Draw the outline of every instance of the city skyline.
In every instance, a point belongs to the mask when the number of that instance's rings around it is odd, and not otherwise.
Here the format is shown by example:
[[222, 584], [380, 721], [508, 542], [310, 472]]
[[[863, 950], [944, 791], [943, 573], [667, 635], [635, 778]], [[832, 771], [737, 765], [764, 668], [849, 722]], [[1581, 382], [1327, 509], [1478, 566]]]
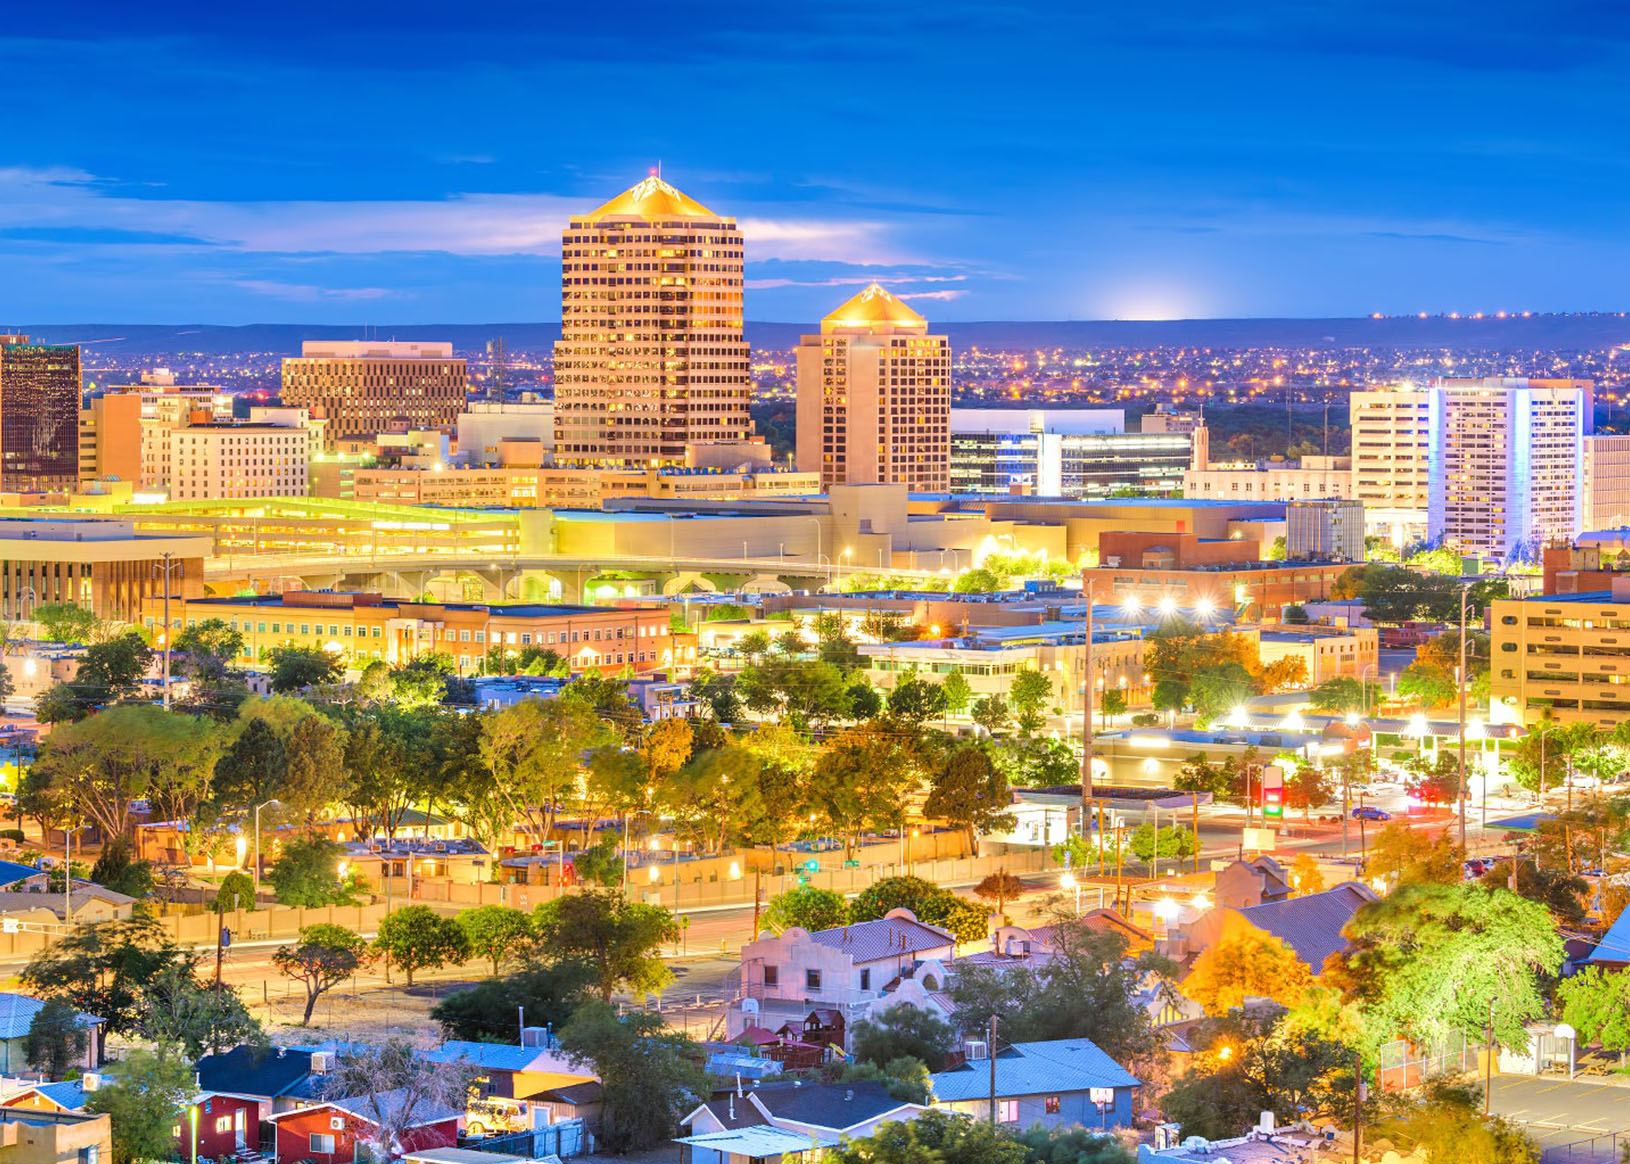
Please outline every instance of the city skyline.
[[[562, 227], [657, 167], [683, 191], [743, 225], [748, 319], [809, 322], [874, 279], [940, 321], [1614, 309], [1620, 155], [1613, 116], [1628, 32], [1622, 16], [1584, 6], [1560, 21], [1519, 9], [1257, 6], [1226, 13], [1199, 6], [1071, 13], [1026, 4], [900, 9], [885, 29], [858, 6], [726, 7], [714, 19], [647, 35], [662, 12], [634, 10], [612, 30], [595, 14], [484, 6], [441, 28], [366, 3], [335, 11], [297, 3], [269, 17], [170, 3], [136, 18], [112, 5], [77, 2], [46, 17], [18, 12], [0, 39], [8, 99], [21, 131], [0, 174], [0, 253], [13, 271], [0, 311], [17, 322], [400, 323], [556, 318]], [[674, 100], [694, 103], [694, 118], [651, 117]]]

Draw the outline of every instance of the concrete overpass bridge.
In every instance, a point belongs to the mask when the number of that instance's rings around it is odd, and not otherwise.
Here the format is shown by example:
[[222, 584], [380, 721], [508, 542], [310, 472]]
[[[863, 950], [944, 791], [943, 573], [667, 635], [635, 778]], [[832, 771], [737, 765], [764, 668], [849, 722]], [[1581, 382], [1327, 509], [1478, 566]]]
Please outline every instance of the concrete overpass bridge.
[[[205, 586], [210, 595], [225, 596], [248, 590], [271, 592], [292, 589], [335, 589], [379, 592], [389, 597], [414, 598], [429, 594], [440, 600], [481, 602], [554, 601], [580, 603], [646, 595], [728, 592], [780, 593], [818, 589], [854, 574], [878, 574], [878, 569], [843, 563], [814, 562], [791, 557], [749, 558], [619, 555], [502, 555], [442, 552], [366, 555], [225, 553], [205, 561]], [[939, 577], [937, 570], [889, 568], [887, 574], [928, 580]]]

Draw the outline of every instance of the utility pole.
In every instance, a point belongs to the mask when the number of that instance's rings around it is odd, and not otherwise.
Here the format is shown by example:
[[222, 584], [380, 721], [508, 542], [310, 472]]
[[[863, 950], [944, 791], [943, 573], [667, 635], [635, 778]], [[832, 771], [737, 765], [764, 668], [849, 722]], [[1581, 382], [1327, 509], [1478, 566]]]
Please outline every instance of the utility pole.
[[1364, 1090], [1361, 1052], [1354, 1051], [1355, 1076], [1354, 1097], [1354, 1121], [1353, 1164], [1360, 1164], [1360, 1154], [1363, 1092]]
[[1468, 582], [1461, 585], [1460, 604], [1459, 659], [1458, 675], [1459, 701], [1458, 747], [1459, 751], [1459, 826], [1461, 851], [1464, 855], [1467, 844], [1467, 791], [1466, 742], [1466, 693], [1467, 679], [1466, 662]]
[[163, 605], [164, 636], [162, 696], [163, 706], [167, 711], [170, 707], [171, 646], [172, 633], [170, 611], [171, 589], [171, 572], [177, 568], [184, 568], [184, 563], [173, 562], [174, 552], [164, 552], [161, 556], [163, 562], [154, 564], [155, 574], [162, 574], [164, 582]]
[[1491, 993], [1488, 1009], [1488, 1018], [1486, 1027], [1484, 1116], [1490, 1115], [1491, 1101], [1493, 1048], [1492, 1033], [1492, 1027], [1494, 1019], [1494, 997]]
[[1092, 584], [1090, 578], [1083, 586], [1086, 603], [1084, 657], [1082, 670], [1083, 696], [1083, 753], [1081, 771], [1081, 821], [1082, 838], [1085, 843], [1090, 840], [1090, 814], [1093, 798], [1093, 736], [1091, 723], [1093, 687], [1092, 678], [1094, 624], [1094, 600]]
[[997, 1124], [996, 1075], [996, 1039], [998, 1020], [996, 1015], [992, 1014], [989, 1021], [987, 1052], [989, 1067], [989, 1112], [990, 1126], [994, 1129]]

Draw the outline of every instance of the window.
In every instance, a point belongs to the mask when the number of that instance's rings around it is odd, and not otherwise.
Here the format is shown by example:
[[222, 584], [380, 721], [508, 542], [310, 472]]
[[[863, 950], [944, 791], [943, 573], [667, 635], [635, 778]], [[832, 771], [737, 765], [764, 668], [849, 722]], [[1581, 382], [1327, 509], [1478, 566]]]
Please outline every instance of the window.
[[[77, 1150], [77, 1164], [98, 1164], [99, 1158], [99, 1146], [93, 1144]], [[176, 1128], [176, 1137], [179, 1138], [179, 1128]]]
[[998, 1122], [1005, 1124], [1016, 1124], [1019, 1120], [1019, 1101], [1015, 1099], [1003, 1099], [998, 1101]]
[[216, 1133], [226, 1133], [232, 1131], [232, 1117], [229, 1115], [219, 1117], [215, 1120], [214, 1129]]
[[768, 987], [779, 986], [779, 967], [772, 965], [766, 965], [763, 969], [763, 984]]
[[1061, 1109], [1060, 1097], [1055, 1095], [1045, 1097], [1045, 1110], [1046, 1114], [1059, 1114]]
[[821, 971], [817, 969], [808, 969], [806, 972], [806, 989], [813, 991], [819, 991], [821, 988]]
[[860, 990], [866, 990], [870, 989], [870, 984], [871, 970], [868, 968], [860, 970], [859, 983]]
[[309, 1150], [314, 1154], [333, 1154], [335, 1150], [335, 1139], [333, 1135], [312, 1133], [309, 1137]]

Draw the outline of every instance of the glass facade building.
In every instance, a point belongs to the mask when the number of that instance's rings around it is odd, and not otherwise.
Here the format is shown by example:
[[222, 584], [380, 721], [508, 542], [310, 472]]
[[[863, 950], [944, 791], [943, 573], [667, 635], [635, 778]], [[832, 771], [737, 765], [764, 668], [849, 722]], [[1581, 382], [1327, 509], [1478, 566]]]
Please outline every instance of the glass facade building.
[[45, 492], [74, 489], [77, 485], [79, 461], [78, 432], [81, 397], [80, 349], [76, 346], [32, 344], [26, 335], [0, 335], [0, 492]]

